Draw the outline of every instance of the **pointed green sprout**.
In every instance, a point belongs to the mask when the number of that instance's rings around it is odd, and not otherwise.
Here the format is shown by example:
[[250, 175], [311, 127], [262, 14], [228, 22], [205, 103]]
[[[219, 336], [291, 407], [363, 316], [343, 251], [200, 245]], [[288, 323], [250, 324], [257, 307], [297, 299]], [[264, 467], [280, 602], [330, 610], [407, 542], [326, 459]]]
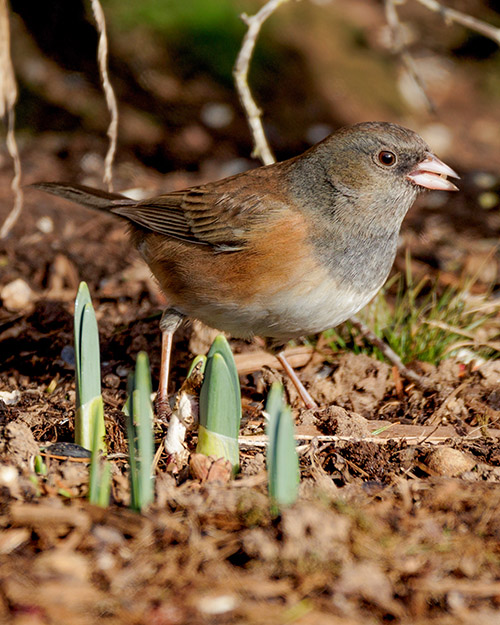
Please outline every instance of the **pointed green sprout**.
[[290, 406], [286, 405], [283, 396], [283, 386], [278, 383], [273, 383], [269, 392], [266, 404], [266, 412], [269, 418], [267, 429], [268, 440], [267, 457], [268, 487], [271, 500], [273, 514], [277, 514], [280, 507], [290, 505], [296, 501], [300, 479], [299, 463], [295, 445], [293, 421]]
[[43, 460], [43, 457], [40, 455], [36, 455], [34, 459], [34, 465], [35, 473], [36, 473], [43, 476], [47, 475], [48, 471], [48, 470], [47, 466]]
[[154, 500], [154, 478], [152, 471], [154, 452], [153, 417], [153, 409], [151, 401], [152, 387], [148, 355], [144, 352], [140, 352], [137, 357], [135, 373], [129, 377], [129, 393], [127, 423], [127, 432], [129, 452], [130, 479], [131, 491], [131, 508], [137, 511], [141, 511]]
[[223, 335], [217, 335], [207, 355], [204, 378], [200, 394], [200, 423], [198, 437], [197, 453], [227, 459], [231, 464], [235, 473], [239, 466], [239, 452], [238, 439], [241, 417], [241, 395], [238, 375], [234, 359], [229, 344]]
[[200, 362], [202, 363], [200, 372], [203, 376], [205, 370], [207, 359], [207, 357], [203, 355], [197, 355], [193, 360], [190, 367], [188, 371], [187, 378], [189, 378], [193, 372], [195, 368], [196, 367], [197, 367]]
[[[103, 507], [108, 507], [109, 505], [111, 486], [111, 467], [110, 463], [101, 457], [101, 452], [99, 448], [99, 428], [92, 426], [94, 439], [93, 443], [90, 470], [89, 487], [88, 498], [90, 503]], [[92, 415], [95, 422], [99, 417], [98, 404], [94, 404]]]
[[[98, 329], [94, 311], [88, 287], [85, 282], [81, 282], [75, 302], [74, 325], [75, 348], [76, 388], [75, 442], [91, 451], [95, 440], [100, 450], [105, 450], [104, 438], [105, 434], [104, 414], [101, 390], [101, 378]], [[94, 436], [93, 427], [97, 428], [98, 435]], [[93, 419], [92, 414], [98, 415]]]

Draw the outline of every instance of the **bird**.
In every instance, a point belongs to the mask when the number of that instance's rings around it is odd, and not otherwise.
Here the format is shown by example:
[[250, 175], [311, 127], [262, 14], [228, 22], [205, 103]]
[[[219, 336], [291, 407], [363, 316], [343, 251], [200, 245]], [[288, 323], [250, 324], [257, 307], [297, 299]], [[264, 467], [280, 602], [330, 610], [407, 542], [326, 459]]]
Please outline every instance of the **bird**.
[[130, 239], [150, 268], [168, 302], [160, 322], [162, 337], [160, 380], [156, 403], [161, 413], [167, 411], [169, 365], [173, 335], [185, 318], [199, 319], [207, 325], [240, 338], [262, 337], [290, 376], [307, 408], [317, 406], [284, 356], [283, 347], [290, 339], [311, 335], [336, 326], [360, 310], [373, 298], [387, 279], [396, 254], [401, 223], [419, 193], [425, 189], [452, 191], [459, 190], [447, 177], [459, 178], [458, 174], [436, 156], [422, 138], [412, 130], [390, 122], [364, 122], [339, 129], [298, 156], [209, 183], [137, 201], [126, 196], [75, 184], [45, 181], [31, 186], [90, 208], [110, 213], [129, 221]]

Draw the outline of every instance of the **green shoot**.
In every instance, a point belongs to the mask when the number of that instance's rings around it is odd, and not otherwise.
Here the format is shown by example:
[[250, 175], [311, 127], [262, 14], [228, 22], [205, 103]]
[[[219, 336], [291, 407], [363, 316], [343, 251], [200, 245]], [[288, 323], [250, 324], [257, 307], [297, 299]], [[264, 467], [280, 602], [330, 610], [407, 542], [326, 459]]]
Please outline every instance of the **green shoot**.
[[[103, 507], [109, 507], [111, 484], [111, 466], [109, 462], [101, 458], [101, 452], [99, 448], [99, 427], [93, 427], [93, 433], [94, 439], [92, 447], [92, 452], [90, 468], [89, 488], [88, 497], [90, 503]], [[95, 422], [99, 417], [99, 411], [95, 403], [92, 416]]]
[[137, 357], [135, 373], [129, 377], [129, 394], [127, 422], [127, 432], [129, 452], [130, 479], [131, 491], [131, 508], [140, 512], [154, 500], [154, 477], [152, 473], [154, 450], [153, 419], [153, 408], [151, 402], [151, 392], [152, 388], [148, 355], [144, 352], [140, 352]]
[[[76, 443], [91, 451], [94, 440], [100, 450], [105, 450], [104, 438], [105, 434], [104, 414], [101, 390], [101, 378], [98, 328], [88, 288], [85, 282], [81, 282], [75, 302], [74, 325], [75, 347], [76, 392], [75, 444]], [[94, 436], [93, 427], [98, 429], [98, 435]], [[92, 415], [97, 415], [95, 420]]]
[[266, 411], [269, 419], [267, 427], [268, 442], [267, 455], [268, 488], [271, 501], [272, 513], [276, 515], [281, 507], [293, 504], [297, 498], [300, 479], [299, 462], [295, 444], [292, 414], [290, 406], [285, 404], [282, 385], [278, 383], [273, 383], [269, 392], [266, 404]]
[[197, 355], [193, 360], [189, 369], [186, 377], [189, 378], [192, 374], [195, 368], [196, 367], [197, 367], [199, 363], [202, 363], [201, 366], [200, 372], [203, 376], [205, 369], [206, 365], [207, 357], [203, 355]]
[[238, 439], [241, 417], [241, 395], [238, 375], [232, 353], [228, 343], [223, 335], [218, 335], [214, 341], [207, 356], [204, 378], [200, 394], [200, 422], [198, 438], [197, 453], [218, 458], [224, 458], [230, 462], [236, 472], [239, 466], [239, 452]]
[[34, 466], [35, 472], [39, 475], [45, 476], [48, 472], [48, 470], [47, 466], [43, 460], [43, 457], [40, 455], [36, 455], [34, 459]]

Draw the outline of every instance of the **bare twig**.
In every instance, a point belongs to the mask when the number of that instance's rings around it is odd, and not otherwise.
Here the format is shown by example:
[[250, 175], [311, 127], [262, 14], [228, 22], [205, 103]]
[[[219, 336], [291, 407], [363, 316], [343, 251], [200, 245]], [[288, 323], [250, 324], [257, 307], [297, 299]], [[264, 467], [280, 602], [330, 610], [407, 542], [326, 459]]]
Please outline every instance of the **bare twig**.
[[14, 206], [0, 229], [0, 239], [5, 238], [14, 226], [22, 210], [23, 202], [23, 195], [21, 187], [21, 163], [14, 130], [15, 126], [15, 114], [14, 107], [17, 97], [17, 88], [10, 53], [10, 30], [7, 0], [0, 0], [0, 115], [5, 121], [7, 129], [6, 140], [7, 149], [13, 161], [14, 175], [11, 185], [14, 195]]
[[111, 118], [107, 133], [110, 143], [105, 159], [104, 175], [103, 180], [107, 184], [109, 192], [113, 190], [112, 169], [117, 143], [118, 119], [118, 110], [116, 98], [110, 82], [107, 68], [108, 52], [108, 42], [106, 32], [106, 26], [104, 14], [99, 0], [91, 0], [92, 8], [99, 33], [98, 56], [98, 60], [102, 83], [105, 95], [107, 105]]
[[248, 75], [250, 63], [258, 36], [263, 24], [277, 8], [289, 0], [269, 0], [253, 17], [242, 13], [241, 18], [248, 27], [235, 63], [233, 73], [238, 93], [251, 130], [254, 143], [253, 157], [260, 158], [265, 165], [272, 164], [275, 160], [266, 138], [261, 119], [262, 113], [252, 96], [248, 83]]
[[428, 420], [428, 424], [432, 425], [440, 422], [443, 415], [448, 405], [449, 401], [455, 398], [470, 382], [466, 380], [454, 389], [446, 398], [438, 409], [431, 416]]
[[[423, 80], [417, 69], [415, 62], [404, 41], [403, 29], [396, 8], [398, 4], [403, 4], [405, 0], [385, 0], [385, 10], [387, 22], [391, 32], [392, 44], [395, 53], [399, 55], [404, 67], [424, 98], [430, 111], [434, 112], [435, 108], [428, 94]], [[440, 14], [447, 23], [457, 23], [483, 35], [500, 45], [500, 29], [460, 11], [446, 7], [436, 0], [415, 0], [429, 10]]]
[[409, 380], [413, 382], [420, 388], [426, 390], [435, 388], [432, 383], [424, 377], [409, 369], [405, 366], [397, 354], [365, 324], [357, 316], [352, 316], [349, 320], [371, 344], [378, 348], [382, 353], [392, 364], [396, 366], [400, 374]]
[[500, 29], [460, 11], [446, 7], [436, 0], [416, 0], [421, 4], [431, 11], [439, 13], [446, 22], [453, 22], [466, 27], [494, 41], [500, 46]]
[[[424, 439], [421, 435], [395, 435], [388, 438], [382, 438], [371, 436], [362, 437], [356, 436], [322, 435], [316, 435], [296, 434], [294, 437], [298, 443], [304, 443], [312, 441], [317, 441], [321, 443], [357, 443], [361, 440], [365, 443], [370, 443], [383, 445], [388, 443], [388, 441], [404, 441], [409, 445], [422, 445], [424, 442], [431, 445], [437, 445], [443, 443], [451, 438], [450, 434], [439, 436], [433, 436], [437, 428], [432, 428], [431, 435], [427, 435]], [[238, 438], [238, 443], [241, 448], [265, 448], [268, 444], [268, 438], [264, 435], [259, 436], [244, 436]], [[477, 435], [472, 438], [479, 438]]]
[[385, 0], [385, 12], [388, 25], [391, 33], [392, 47], [395, 54], [399, 56], [406, 71], [420, 92], [430, 112], [435, 112], [435, 107], [426, 90], [425, 83], [417, 68], [413, 57], [406, 46], [403, 30], [396, 7], [398, 0]]

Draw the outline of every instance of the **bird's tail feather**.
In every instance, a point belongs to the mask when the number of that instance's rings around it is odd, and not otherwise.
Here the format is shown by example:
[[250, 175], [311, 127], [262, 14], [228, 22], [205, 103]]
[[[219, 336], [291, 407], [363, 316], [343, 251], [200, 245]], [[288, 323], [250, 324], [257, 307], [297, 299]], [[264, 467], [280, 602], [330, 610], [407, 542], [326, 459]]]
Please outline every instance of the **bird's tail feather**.
[[124, 206], [136, 205], [136, 201], [117, 193], [112, 193], [80, 185], [55, 182], [42, 182], [29, 185], [31, 187], [61, 197], [90, 208], [107, 212], [113, 212], [113, 209]]

